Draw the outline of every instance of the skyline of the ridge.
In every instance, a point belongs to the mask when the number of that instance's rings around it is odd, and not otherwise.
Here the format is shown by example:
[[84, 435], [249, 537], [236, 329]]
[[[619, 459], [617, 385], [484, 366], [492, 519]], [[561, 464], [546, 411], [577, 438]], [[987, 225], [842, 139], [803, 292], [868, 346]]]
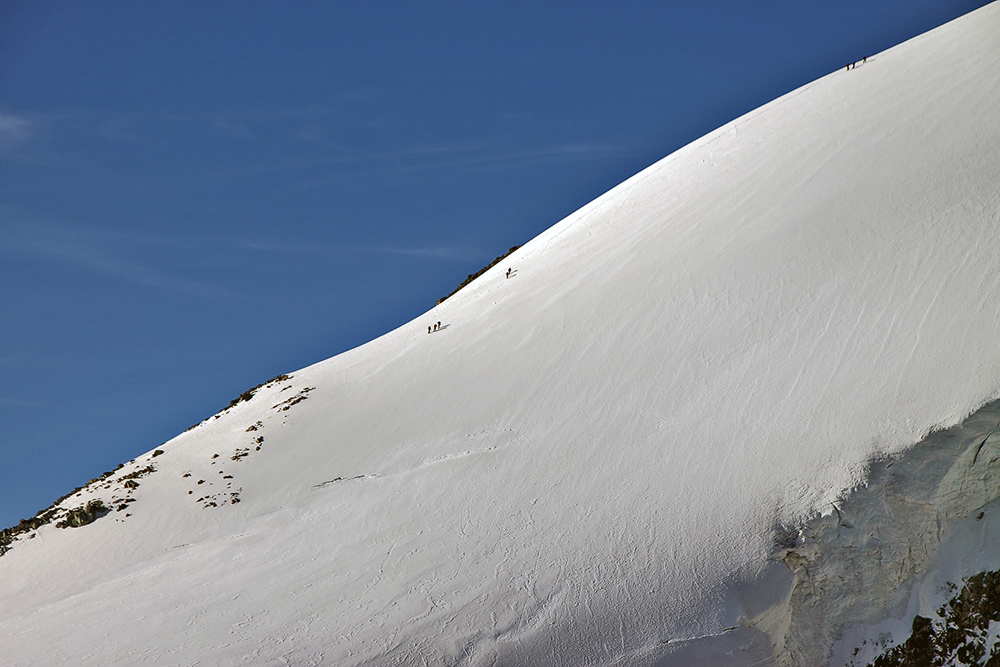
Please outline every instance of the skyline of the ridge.
[[713, 2], [659, 6], [642, 3], [588, 5], [584, 13], [567, 4], [472, 7], [296, 4], [0, 4], [0, 338], [0, 366], [7, 379], [0, 397], [0, 528], [15, 524], [91, 478], [158, 445], [216, 411], [248, 387], [362, 344], [418, 316], [496, 256], [526, 241], [631, 175], [706, 133], [789, 91], [982, 6], [987, 2], [899, 2], [808, 7], [786, 1], [763, 8]]

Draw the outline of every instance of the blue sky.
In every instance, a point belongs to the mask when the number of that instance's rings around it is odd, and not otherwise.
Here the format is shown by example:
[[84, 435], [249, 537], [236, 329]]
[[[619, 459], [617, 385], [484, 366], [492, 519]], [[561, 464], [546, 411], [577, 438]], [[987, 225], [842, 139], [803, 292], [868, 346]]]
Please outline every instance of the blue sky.
[[9, 2], [0, 0], [0, 440], [0, 527], [13, 525], [89, 479], [154, 447], [216, 411], [251, 386], [364, 343], [423, 313], [464, 279], [514, 244], [521, 244], [639, 170], [718, 126], [806, 83], [988, 3], [978, 0], [776, 1], [582, 2]]

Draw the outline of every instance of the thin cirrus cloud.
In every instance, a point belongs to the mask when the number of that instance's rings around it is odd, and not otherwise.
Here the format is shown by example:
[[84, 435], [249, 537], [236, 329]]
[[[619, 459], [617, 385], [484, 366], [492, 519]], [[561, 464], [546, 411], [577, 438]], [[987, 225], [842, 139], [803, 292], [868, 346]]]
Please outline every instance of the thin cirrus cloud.
[[[626, 153], [631, 151], [621, 147], [598, 144], [584, 144], [576, 143], [541, 148], [515, 149], [515, 150], [492, 148], [473, 154], [457, 155], [450, 159], [445, 158], [432, 163], [406, 165], [400, 169], [425, 169], [431, 167], [445, 168], [464, 167], [504, 167], [509, 169], [522, 167], [545, 159], [603, 153]], [[426, 154], [433, 155], [433, 151]]]
[[13, 408], [31, 409], [32, 408], [41, 407], [42, 403], [39, 401], [31, 401], [20, 399], [0, 397], [0, 406], [4, 407]]
[[318, 256], [329, 257], [341, 255], [376, 254], [383, 254], [436, 259], [458, 261], [467, 261], [478, 258], [482, 255], [457, 246], [435, 246], [413, 247], [381, 246], [342, 248], [335, 248], [319, 245], [288, 244], [280, 242], [264, 240], [230, 239], [230, 245], [241, 250], [303, 256]]
[[[568, 160], [591, 154], [629, 154], [639, 153], [632, 147], [576, 143], [546, 147], [516, 148], [485, 145], [419, 146], [389, 151], [348, 151], [332, 146], [321, 154], [313, 152], [307, 155], [297, 154], [293, 147], [277, 153], [261, 153], [255, 158], [244, 159], [237, 163], [194, 164], [164, 169], [162, 173], [179, 173], [200, 179], [223, 180], [254, 177], [266, 174], [301, 174], [285, 185], [300, 192], [360, 179], [425, 171], [429, 172], [462, 169], [473, 171], [503, 169], [513, 170], [547, 160]], [[310, 130], [319, 134], [321, 127]]]
[[[544, 161], [569, 159], [591, 154], [609, 154], [630, 155], [640, 153], [632, 147], [575, 143], [538, 148], [513, 149], [499, 146], [425, 146], [391, 152], [326, 156], [321, 158], [294, 160], [266, 166], [272, 170], [290, 170], [308, 167], [315, 169], [325, 166], [330, 168], [349, 167], [351, 179], [361, 179], [393, 174], [462, 169], [472, 171], [495, 171], [499, 169], [514, 170]], [[338, 171], [300, 180], [295, 187], [302, 191], [329, 186], [343, 180], [344, 175]]]
[[[133, 143], [167, 135], [179, 137], [246, 141], [260, 146], [237, 164], [189, 164], [175, 141], [166, 142], [185, 165], [174, 169], [207, 177], [223, 178], [308, 169], [314, 170], [350, 168], [351, 179], [429, 170], [472, 169], [516, 169], [547, 160], [570, 159], [589, 154], [633, 153], [633, 147], [583, 142], [539, 146], [536, 142], [522, 146], [508, 142], [424, 144], [386, 150], [347, 150], [338, 140], [342, 132], [331, 121], [332, 109], [308, 108], [233, 113], [160, 114], [138, 113], [104, 115], [85, 112], [64, 114], [45, 119], [48, 137], [97, 137], [104, 142]], [[83, 154], [68, 153], [60, 147], [66, 142], [34, 141], [42, 127], [41, 120], [21, 114], [0, 113], [0, 157], [9, 161], [57, 167], [95, 168]], [[333, 176], [328, 173], [298, 182], [301, 189], [328, 184]], [[310, 147], [306, 155], [300, 153], [304, 145]]]
[[457, 261], [465, 261], [480, 257], [481, 253], [474, 253], [455, 247], [433, 246], [410, 248], [394, 247], [389, 246], [385, 247], [371, 247], [362, 251], [377, 254], [386, 254]]
[[33, 164], [44, 164], [51, 161], [36, 153], [37, 151], [30, 150], [32, 136], [37, 132], [38, 126], [37, 121], [29, 117], [0, 112], [0, 160], [9, 162]]
[[4, 113], [0, 113], [0, 151], [4, 150], [17, 145], [28, 139], [31, 133], [33, 124], [32, 121], [27, 118]]
[[492, 144], [466, 143], [419, 145], [393, 150], [344, 151], [337, 140], [343, 130], [332, 118], [338, 110], [321, 107], [300, 109], [264, 110], [242, 112], [169, 115], [159, 121], [188, 126], [187, 133], [260, 141], [268, 139], [295, 152], [302, 143], [326, 145], [330, 149], [327, 155], [298, 159], [274, 160], [270, 167], [277, 170], [307, 166], [373, 164], [383, 164], [391, 169], [414, 169], [506, 165], [512, 168], [547, 158], [579, 155], [635, 152], [632, 147], [599, 143], [590, 144], [578, 142], [539, 147], [536, 141], [525, 147], [512, 146], [508, 142]]
[[15, 223], [6, 223], [1, 230], [5, 241], [0, 247], [0, 253], [24, 260], [51, 262], [63, 269], [73, 269], [163, 291], [208, 299], [244, 299], [249, 298], [230, 289], [211, 283], [174, 274], [128, 257], [139, 250], [140, 245], [158, 244], [177, 245], [176, 242], [145, 238], [140, 239], [95, 228], [82, 229], [66, 226]]
[[78, 120], [73, 113], [48, 113], [16, 114], [0, 112], [0, 161], [36, 167], [49, 168], [93, 169], [95, 165], [87, 159], [67, 151], [64, 140], [78, 130]]

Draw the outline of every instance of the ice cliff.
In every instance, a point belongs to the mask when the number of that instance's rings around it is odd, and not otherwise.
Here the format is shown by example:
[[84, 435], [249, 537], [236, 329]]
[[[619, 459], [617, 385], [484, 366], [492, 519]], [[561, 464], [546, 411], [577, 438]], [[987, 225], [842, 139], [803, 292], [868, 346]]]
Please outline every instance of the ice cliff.
[[901, 455], [872, 462], [865, 484], [831, 505], [831, 511], [800, 526], [778, 532], [774, 557], [794, 573], [785, 599], [756, 618], [743, 621], [770, 634], [781, 665], [826, 664], [830, 648], [837, 644], [831, 664], [865, 665], [888, 646], [907, 638], [914, 613], [933, 616], [952, 592], [941, 578], [939, 557], [944, 556], [952, 583], [1000, 567], [1000, 550], [992, 539], [1000, 525], [1000, 514], [995, 502], [1000, 494], [1000, 401], [991, 402], [952, 428], [934, 432]]

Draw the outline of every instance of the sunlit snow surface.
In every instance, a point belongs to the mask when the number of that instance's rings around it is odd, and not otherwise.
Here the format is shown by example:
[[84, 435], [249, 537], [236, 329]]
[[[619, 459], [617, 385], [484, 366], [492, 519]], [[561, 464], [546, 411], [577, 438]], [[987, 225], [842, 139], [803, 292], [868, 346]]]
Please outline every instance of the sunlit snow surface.
[[[901, 452], [935, 427], [954, 424], [1000, 393], [1000, 4], [995, 3], [948, 25], [805, 86], [687, 146], [568, 217], [425, 316], [371, 343], [300, 371], [162, 446], [155, 473], [138, 480], [134, 505], [77, 529], [44, 526], [0, 559], [0, 663], [18, 665], [396, 665], [517, 665], [692, 664], [695, 647], [707, 664], [748, 664], [771, 650], [765, 634], [738, 628], [787, 595], [787, 570], [772, 555], [775, 530], [833, 510], [832, 503], [863, 480], [871, 458]], [[95, 486], [66, 501], [67, 508], [113, 492]], [[148, 454], [120, 472], [150, 464]]]

